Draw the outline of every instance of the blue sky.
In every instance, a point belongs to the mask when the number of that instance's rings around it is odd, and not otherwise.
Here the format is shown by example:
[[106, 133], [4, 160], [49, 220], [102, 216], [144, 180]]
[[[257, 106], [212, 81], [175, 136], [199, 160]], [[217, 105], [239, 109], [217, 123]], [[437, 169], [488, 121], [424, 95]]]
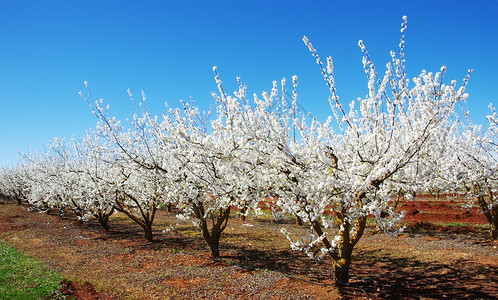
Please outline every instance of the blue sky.
[[334, 59], [337, 88], [343, 103], [366, 95], [366, 81], [361, 62], [362, 55], [357, 43], [360, 38], [364, 41], [380, 72], [390, 59], [389, 50], [396, 50], [399, 43], [401, 16], [408, 15], [406, 46], [407, 71], [410, 77], [417, 76], [422, 69], [436, 72], [444, 64], [448, 68], [447, 78], [461, 81], [470, 67], [474, 69], [468, 90], [470, 94], [469, 105], [474, 122], [483, 121], [489, 102], [498, 103], [498, 0], [460, 1], [261, 1], [46, 1], [0, 1], [0, 166], [10, 165], [18, 160], [17, 151], [26, 152], [49, 142], [52, 137], [80, 136], [97, 121], [77, 92], [85, 90], [83, 82], [88, 81], [94, 96], [110, 104], [112, 112], [120, 118], [131, 117], [132, 108], [127, 92], [128, 87], [137, 97], [142, 90], [146, 93], [149, 110], [155, 114], [162, 114], [165, 100], [172, 106], [177, 106], [180, 100], [194, 99], [199, 106], [206, 109], [213, 101], [209, 93], [216, 90], [212, 69], [216, 64], [227, 91], [234, 91], [237, 74], [248, 84], [250, 94], [271, 88], [272, 81], [299, 75], [299, 102], [308, 111], [321, 118], [329, 114], [327, 88], [311, 55], [300, 39], [304, 35], [308, 36], [323, 58], [330, 55]]

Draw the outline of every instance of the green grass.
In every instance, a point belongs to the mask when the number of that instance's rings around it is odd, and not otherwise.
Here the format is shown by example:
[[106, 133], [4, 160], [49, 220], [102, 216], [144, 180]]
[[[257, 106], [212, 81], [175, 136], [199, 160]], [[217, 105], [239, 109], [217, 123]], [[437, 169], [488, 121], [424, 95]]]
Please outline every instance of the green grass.
[[474, 227], [487, 228], [488, 226], [488, 224], [479, 224], [463, 222], [451, 222], [447, 223], [437, 222], [433, 222], [434, 224], [443, 226], [452, 227], [467, 227], [465, 226]]
[[32, 299], [57, 298], [56, 290], [63, 277], [55, 272], [51, 271], [44, 265], [38, 262], [32, 258], [23, 254], [14, 248], [8, 245], [5, 241], [0, 239], [0, 299]]

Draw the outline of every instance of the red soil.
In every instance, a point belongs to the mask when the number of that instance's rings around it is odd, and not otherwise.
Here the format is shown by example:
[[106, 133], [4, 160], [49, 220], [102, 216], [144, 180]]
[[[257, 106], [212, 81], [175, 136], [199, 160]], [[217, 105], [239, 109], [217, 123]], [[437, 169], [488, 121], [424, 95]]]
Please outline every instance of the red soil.
[[453, 222], [479, 224], [486, 224], [487, 221], [480, 208], [473, 207], [468, 209], [463, 207], [465, 202], [453, 200], [450, 200], [443, 198], [439, 200], [432, 199], [428, 200], [420, 200], [424, 197], [418, 197], [414, 200], [404, 202], [399, 208], [400, 211], [405, 209], [406, 213], [404, 221], [410, 224], [414, 224], [418, 222], [430, 222], [443, 223], [445, 224]]
[[114, 299], [104, 293], [98, 292], [91, 283], [86, 282], [82, 284], [75, 282], [63, 280], [60, 285], [59, 291], [65, 296], [69, 299], [93, 300], [103, 300]]

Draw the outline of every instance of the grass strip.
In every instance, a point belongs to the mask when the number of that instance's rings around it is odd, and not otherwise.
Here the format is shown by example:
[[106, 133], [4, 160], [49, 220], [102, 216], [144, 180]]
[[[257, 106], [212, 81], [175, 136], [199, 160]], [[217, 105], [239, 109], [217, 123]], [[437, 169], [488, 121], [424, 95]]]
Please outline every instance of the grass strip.
[[440, 226], [453, 227], [469, 227], [488, 228], [489, 224], [479, 224], [467, 222], [450, 222], [446, 223], [442, 222], [431, 222], [433, 223]]
[[57, 289], [63, 277], [59, 274], [49, 270], [46, 266], [32, 258], [20, 252], [6, 243], [4, 240], [0, 239], [0, 299], [26, 299], [63, 298], [63, 295], [57, 295]]

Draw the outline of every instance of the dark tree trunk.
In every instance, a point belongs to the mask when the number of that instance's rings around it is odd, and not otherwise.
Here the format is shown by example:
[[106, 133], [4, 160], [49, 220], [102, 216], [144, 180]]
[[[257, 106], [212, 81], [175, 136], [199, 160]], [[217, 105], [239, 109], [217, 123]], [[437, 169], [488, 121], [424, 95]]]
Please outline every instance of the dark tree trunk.
[[477, 196], [475, 196], [478, 203], [490, 226], [490, 237], [495, 241], [498, 237], [498, 206], [495, 205], [490, 208], [489, 205], [497, 201], [491, 189], [488, 187], [487, 191], [489, 203], [484, 196], [480, 195], [481, 190], [481, 186], [477, 184], [474, 184], [474, 189]]
[[[366, 216], [360, 218], [351, 224], [345, 220], [344, 216], [347, 210], [343, 207], [340, 211], [336, 211], [336, 217], [344, 228], [341, 232], [341, 240], [337, 246], [333, 247], [326, 237], [322, 241], [322, 242], [326, 249], [335, 249], [329, 252], [333, 264], [335, 281], [336, 285], [346, 285], [349, 281], [349, 274], [352, 257], [352, 253], [355, 246], [362, 236], [366, 225]], [[321, 224], [314, 220], [311, 224], [315, 232], [321, 237], [324, 233]], [[359, 194], [357, 199], [361, 200], [364, 194]]]
[[493, 240], [497, 240], [498, 238], [498, 215], [495, 215], [494, 218], [490, 224], [490, 235]]
[[108, 223], [109, 219], [109, 218], [114, 212], [114, 208], [110, 208], [112, 209], [108, 211], [100, 211], [94, 212], [94, 216], [97, 220], [99, 223], [101, 227], [105, 232], [109, 232], [110, 230]]
[[349, 254], [349, 257], [345, 257], [336, 262], [334, 262], [334, 270], [335, 284], [338, 285], [344, 285], [348, 283], [349, 281], [349, 274], [351, 262], [351, 257]]
[[213, 258], [218, 258], [220, 257], [219, 240], [220, 242], [221, 233], [219, 230], [219, 228], [214, 227], [211, 231], [211, 242], [210, 247], [211, 253]]
[[150, 202], [147, 209], [141, 208], [139, 201], [131, 195], [127, 194], [125, 196], [135, 202], [138, 209], [140, 213], [140, 217], [134, 215], [130, 208], [123, 204], [119, 199], [115, 202], [114, 209], [118, 211], [123, 213], [141, 227], [143, 228], [146, 240], [150, 242], [153, 241], [153, 237], [152, 226], [155, 216], [156, 210], [157, 212], [157, 207], [154, 202]]
[[62, 220], [63, 218], [64, 220], [65, 216], [64, 208], [59, 208], [58, 211], [59, 216]]
[[146, 223], [143, 227], [145, 233], [145, 237], [147, 241], [152, 242], [153, 240], [152, 223]]
[[212, 220], [213, 225], [210, 231], [208, 227], [207, 221], [204, 215], [204, 208], [202, 204], [194, 204], [194, 210], [196, 217], [200, 219], [201, 225], [202, 234], [204, 239], [210, 248], [212, 257], [216, 259], [220, 257], [219, 244], [220, 238], [222, 233], [226, 227], [230, 213], [230, 207], [224, 209], [220, 208], [217, 214], [210, 217]]
[[240, 210], [240, 212], [241, 220], [244, 221], [246, 220], [247, 206], [244, 205]]
[[108, 223], [108, 219], [100, 219], [98, 220], [101, 227], [105, 232], [109, 232], [110, 230]]

